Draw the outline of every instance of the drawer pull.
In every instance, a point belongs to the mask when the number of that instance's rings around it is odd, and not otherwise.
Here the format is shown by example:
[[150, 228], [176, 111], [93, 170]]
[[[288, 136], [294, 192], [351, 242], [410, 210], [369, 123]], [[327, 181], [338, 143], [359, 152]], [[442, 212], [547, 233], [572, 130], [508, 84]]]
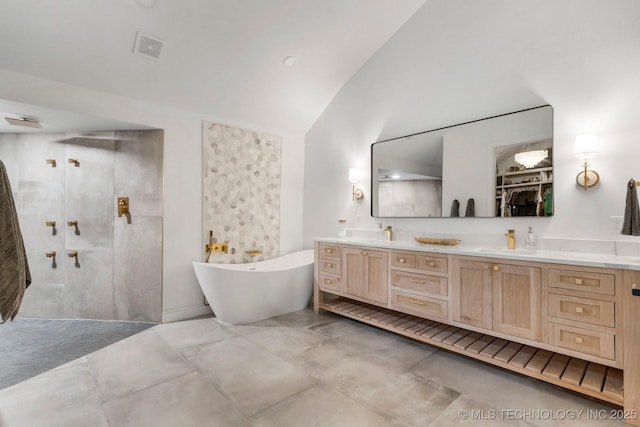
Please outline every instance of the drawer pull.
[[327, 268], [333, 268], [334, 266], [334, 264], [332, 263], [325, 262], [324, 266]]
[[408, 299], [408, 302], [412, 304], [424, 306], [426, 306], [426, 302], [414, 299]]
[[429, 261], [428, 263], [428, 267], [432, 267], [430, 268], [436, 267], [436, 263], [433, 261]]
[[330, 248], [326, 248], [325, 251], [325, 253], [329, 254], [333, 254], [334, 252], [334, 250]]
[[404, 258], [398, 258], [398, 262], [402, 264], [406, 263], [406, 259]]
[[330, 279], [325, 279], [325, 284], [331, 285], [334, 284], [334, 281]]
[[575, 310], [577, 314], [578, 313], [583, 313], [583, 308], [579, 306], [576, 306]]
[[498, 272], [496, 271], [500, 271], [500, 267], [497, 265], [493, 265], [492, 268], [492, 270]]
[[576, 278], [575, 280], [575, 284], [578, 285], [583, 285], [583, 280], [579, 278]]
[[578, 344], [582, 344], [583, 342], [583, 338], [581, 337], [575, 337], [575, 342]]
[[417, 279], [408, 279], [409, 282], [419, 284], [426, 284], [426, 282], [425, 280]]

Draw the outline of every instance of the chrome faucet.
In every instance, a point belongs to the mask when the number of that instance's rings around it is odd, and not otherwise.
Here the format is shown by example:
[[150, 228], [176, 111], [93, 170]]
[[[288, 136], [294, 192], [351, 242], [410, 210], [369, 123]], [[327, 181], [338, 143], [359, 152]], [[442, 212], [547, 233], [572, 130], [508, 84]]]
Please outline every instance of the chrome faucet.
[[507, 233], [505, 235], [508, 239], [508, 249], [515, 249], [515, 230], [513, 229], [509, 229]]

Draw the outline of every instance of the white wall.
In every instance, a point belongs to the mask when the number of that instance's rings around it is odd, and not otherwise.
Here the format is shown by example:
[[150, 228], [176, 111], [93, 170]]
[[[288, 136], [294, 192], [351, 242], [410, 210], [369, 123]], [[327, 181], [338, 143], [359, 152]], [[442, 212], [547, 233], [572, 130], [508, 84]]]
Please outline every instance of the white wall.
[[163, 300], [163, 321], [174, 321], [211, 312], [203, 304], [203, 299], [191, 265], [192, 261], [201, 259], [202, 202], [202, 120], [225, 124], [282, 135], [281, 244], [281, 253], [285, 254], [302, 248], [301, 230], [302, 226], [302, 192], [304, 145], [302, 135], [290, 133], [282, 129], [256, 129], [249, 123], [238, 123], [227, 119], [204, 116], [159, 105], [33, 77], [0, 69], [0, 98], [20, 102], [93, 115], [116, 120], [137, 123], [165, 130], [164, 171]]
[[[384, 224], [393, 225], [395, 230], [413, 230], [425, 233], [494, 233], [499, 236], [508, 228], [515, 228], [518, 235], [524, 236], [528, 225], [534, 225], [539, 235], [570, 238], [633, 239], [614, 233], [609, 216], [623, 215], [627, 180], [632, 177], [640, 180], [640, 102], [640, 2], [633, 0], [542, 0], [531, 2], [504, 0], [462, 1], [430, 0], [360, 70], [343, 88], [306, 135], [304, 219], [304, 245], [309, 248], [314, 237], [335, 235], [337, 218], [345, 217], [357, 228], [374, 229], [377, 221], [370, 217], [370, 192], [368, 180], [359, 186], [365, 191], [365, 202], [351, 202], [348, 169], [357, 165], [368, 170], [370, 159], [370, 144], [376, 141], [546, 104], [554, 106], [554, 172], [555, 214], [552, 218], [384, 219]], [[600, 143], [600, 153], [590, 164], [601, 174], [601, 184], [585, 192], [576, 186], [575, 179], [582, 163], [572, 156], [575, 135], [588, 131], [597, 132]]]

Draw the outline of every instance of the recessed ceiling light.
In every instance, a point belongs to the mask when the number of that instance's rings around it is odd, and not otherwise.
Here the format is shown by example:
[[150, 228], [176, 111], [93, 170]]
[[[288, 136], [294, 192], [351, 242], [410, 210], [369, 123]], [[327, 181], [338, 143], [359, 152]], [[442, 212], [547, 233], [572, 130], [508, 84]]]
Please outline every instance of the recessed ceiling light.
[[284, 66], [289, 68], [293, 67], [296, 63], [296, 58], [293, 56], [288, 56], [283, 60], [283, 64]]

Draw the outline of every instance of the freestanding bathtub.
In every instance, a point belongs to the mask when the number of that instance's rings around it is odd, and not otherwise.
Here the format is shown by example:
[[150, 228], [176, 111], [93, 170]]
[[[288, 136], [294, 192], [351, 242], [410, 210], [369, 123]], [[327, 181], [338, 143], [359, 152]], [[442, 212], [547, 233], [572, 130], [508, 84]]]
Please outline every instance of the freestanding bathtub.
[[219, 321], [231, 324], [246, 324], [305, 308], [310, 302], [313, 289], [313, 273], [314, 255], [313, 250], [304, 250], [264, 261], [242, 264], [220, 264], [193, 262], [193, 267], [203, 293]]

